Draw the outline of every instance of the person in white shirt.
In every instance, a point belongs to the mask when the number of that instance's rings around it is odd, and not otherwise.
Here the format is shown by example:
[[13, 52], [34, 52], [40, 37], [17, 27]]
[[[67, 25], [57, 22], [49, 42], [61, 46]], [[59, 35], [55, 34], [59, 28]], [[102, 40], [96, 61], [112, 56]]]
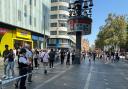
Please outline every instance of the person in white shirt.
[[49, 61], [48, 58], [49, 60], [49, 55], [47, 49], [44, 49], [42, 53], [41, 54], [41, 59], [42, 61], [40, 62], [43, 62], [44, 69], [44, 73], [47, 74], [47, 69]]
[[[19, 62], [19, 72], [20, 76], [26, 75], [27, 73], [28, 66], [29, 64], [29, 60], [27, 60], [26, 55], [26, 49], [21, 49], [20, 53]], [[20, 82], [20, 89], [26, 89], [25, 83], [26, 81], [27, 76], [23, 76], [25, 77], [21, 77]]]

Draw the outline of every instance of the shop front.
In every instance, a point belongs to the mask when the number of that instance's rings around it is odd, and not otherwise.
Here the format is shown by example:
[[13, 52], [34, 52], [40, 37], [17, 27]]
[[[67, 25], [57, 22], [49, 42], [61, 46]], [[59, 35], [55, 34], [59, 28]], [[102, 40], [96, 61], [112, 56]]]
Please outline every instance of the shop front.
[[16, 31], [15, 35], [16, 35], [14, 39], [13, 37], [13, 44], [16, 49], [19, 48], [24, 47], [25, 44], [29, 44], [32, 49], [33, 47], [33, 43], [31, 35], [31, 32], [19, 29], [16, 29]]
[[5, 47], [5, 45], [9, 45], [9, 49], [16, 49], [20, 47], [22, 47], [27, 43], [28, 45], [29, 43], [32, 49], [33, 47], [33, 42], [31, 36], [31, 32], [21, 29], [15, 28], [11, 29], [7, 29], [7, 28], [0, 27], [0, 53], [2, 54], [5, 49], [4, 45]]
[[40, 36], [36, 34], [32, 34], [33, 46], [33, 48], [38, 49], [44, 48], [43, 47], [43, 37]]

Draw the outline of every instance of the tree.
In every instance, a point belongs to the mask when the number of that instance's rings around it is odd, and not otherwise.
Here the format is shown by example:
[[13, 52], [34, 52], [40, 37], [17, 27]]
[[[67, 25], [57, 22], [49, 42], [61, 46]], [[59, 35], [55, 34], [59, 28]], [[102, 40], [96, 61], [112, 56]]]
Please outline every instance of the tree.
[[117, 47], [122, 48], [124, 47], [125, 49], [127, 42], [128, 34], [126, 33], [128, 33], [126, 29], [127, 29], [127, 24], [128, 24], [126, 20], [126, 17], [121, 15], [122, 16], [118, 16], [114, 14], [109, 14], [106, 20], [105, 21], [105, 25], [101, 26], [100, 29], [100, 30], [97, 36], [97, 40], [95, 42], [96, 47], [100, 47], [103, 48], [105, 46], [114, 47], [115, 50]]

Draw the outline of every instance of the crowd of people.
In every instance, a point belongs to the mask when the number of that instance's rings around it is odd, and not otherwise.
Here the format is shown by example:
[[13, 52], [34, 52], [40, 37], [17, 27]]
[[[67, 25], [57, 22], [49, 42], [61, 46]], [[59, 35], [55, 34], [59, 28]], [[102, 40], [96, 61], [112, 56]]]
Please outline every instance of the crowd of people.
[[[14, 68], [15, 63], [17, 63], [19, 71], [19, 76], [23, 76], [21, 78], [17, 79], [15, 86], [20, 88], [21, 89], [26, 89], [25, 82], [26, 84], [26, 80], [27, 78], [27, 82], [30, 83], [32, 82], [32, 72], [33, 68], [36, 69], [38, 69], [41, 62], [43, 64], [44, 70], [44, 74], [48, 74], [47, 73], [48, 66], [50, 68], [54, 68], [54, 62], [59, 62], [60, 59], [61, 64], [64, 64], [64, 61], [66, 65], [74, 64], [75, 52], [75, 50], [69, 51], [71, 50], [62, 50], [46, 49], [31, 49], [30, 45], [26, 44], [25, 46], [21, 48], [21, 47], [15, 50], [11, 49], [10, 50], [8, 45], [5, 45], [5, 49], [3, 53], [4, 63], [4, 74], [3, 78], [8, 79], [13, 78], [15, 77]], [[72, 61], [69, 60], [71, 59]], [[24, 76], [25, 75], [27, 76]]]
[[[40, 62], [42, 65], [43, 63], [44, 70], [44, 74], [48, 74], [47, 73], [48, 68], [54, 68], [54, 62], [59, 62], [60, 60], [60, 64], [64, 64], [65, 63], [66, 65], [75, 64], [75, 54], [76, 56], [75, 50], [64, 50], [46, 49], [31, 49], [30, 45], [27, 44], [23, 47], [21, 47], [15, 50], [11, 49], [10, 50], [8, 45], [5, 45], [5, 49], [3, 53], [4, 63], [4, 74], [3, 78], [8, 79], [13, 78], [15, 75], [14, 71], [14, 67], [15, 63], [17, 63], [19, 70], [19, 76], [23, 76], [21, 78], [17, 79], [15, 86], [20, 88], [21, 89], [26, 89], [25, 83], [27, 78], [27, 82], [30, 83], [32, 82], [32, 70], [35, 69], [39, 69]], [[119, 53], [117, 52], [110, 52], [104, 51], [99, 54], [99, 58], [98, 58], [106, 62], [104, 63], [114, 62], [118, 62], [119, 60]], [[91, 51], [93, 52], [82, 52], [81, 55], [81, 61], [87, 57], [89, 61], [90, 64], [92, 59], [93, 60], [95, 64], [95, 60], [97, 56], [98, 55], [96, 51]], [[27, 76], [24, 76], [25, 75]]]

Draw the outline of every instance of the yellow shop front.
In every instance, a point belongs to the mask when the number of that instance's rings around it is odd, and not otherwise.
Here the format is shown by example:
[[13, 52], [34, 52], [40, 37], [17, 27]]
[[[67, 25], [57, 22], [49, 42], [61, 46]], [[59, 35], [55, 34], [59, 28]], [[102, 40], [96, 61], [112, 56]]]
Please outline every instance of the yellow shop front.
[[21, 47], [25, 46], [23, 45], [27, 43], [28, 45], [29, 43], [32, 49], [33, 47], [33, 42], [31, 36], [31, 32], [21, 29], [15, 28], [17, 29], [12, 29], [0, 28], [0, 52], [1, 56], [2, 54], [5, 49], [4, 45], [5, 47], [5, 45], [9, 45], [9, 49], [15, 49], [16, 47], [16, 49], [20, 47]]
[[22, 47], [24, 47], [25, 44], [29, 44], [31, 47], [32, 49], [33, 47], [33, 43], [31, 35], [31, 32], [19, 29], [16, 29], [15, 38], [13, 38], [13, 42], [14, 48], [17, 48], [15, 49]]

